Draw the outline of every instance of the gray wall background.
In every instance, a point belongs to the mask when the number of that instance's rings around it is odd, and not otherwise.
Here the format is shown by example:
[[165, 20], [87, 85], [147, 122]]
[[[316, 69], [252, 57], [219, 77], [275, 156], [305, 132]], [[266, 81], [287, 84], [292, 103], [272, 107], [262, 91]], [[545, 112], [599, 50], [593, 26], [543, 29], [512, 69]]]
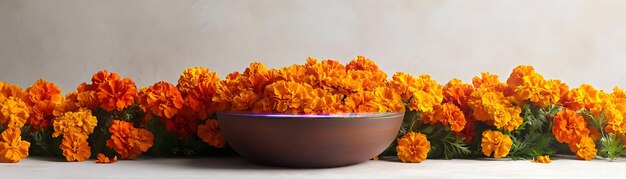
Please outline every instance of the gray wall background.
[[560, 78], [572, 86], [588, 83], [602, 89], [610, 89], [616, 85], [626, 87], [626, 1], [542, 0], [399, 0], [387, 1], [363, 0], [178, 0], [0, 0], [0, 80], [18, 84], [25, 88], [40, 77], [55, 82], [67, 93], [73, 91], [78, 84], [90, 79], [91, 74], [103, 68], [133, 78], [140, 87], [162, 80], [174, 83], [185, 67], [203, 66], [217, 72], [223, 77], [234, 70], [242, 70], [252, 61], [260, 61], [270, 67], [279, 67], [296, 63], [304, 63], [307, 56], [323, 59], [331, 58], [346, 62], [358, 55], [364, 55], [374, 60], [391, 76], [396, 70], [414, 74], [429, 73], [442, 84], [455, 77], [468, 81], [482, 71], [496, 72], [505, 81], [512, 68], [519, 64], [532, 65], [547, 78]]

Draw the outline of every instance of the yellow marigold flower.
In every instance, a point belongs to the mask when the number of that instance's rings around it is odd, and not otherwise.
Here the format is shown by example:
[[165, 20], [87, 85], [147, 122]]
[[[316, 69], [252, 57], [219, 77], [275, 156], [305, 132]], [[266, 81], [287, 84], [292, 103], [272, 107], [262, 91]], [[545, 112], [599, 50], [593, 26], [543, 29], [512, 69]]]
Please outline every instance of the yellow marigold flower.
[[115, 156], [112, 158], [110, 158], [101, 153], [98, 153], [97, 156], [97, 158], [95, 162], [99, 164], [109, 164], [117, 162], [117, 156]]
[[62, 150], [65, 157], [67, 161], [76, 161], [80, 162], [89, 159], [91, 153], [91, 149], [87, 140], [87, 135], [80, 133], [72, 133], [68, 134], [64, 134], [62, 142], [60, 146], [59, 146]]
[[473, 86], [469, 84], [465, 84], [460, 80], [455, 78], [455, 79], [450, 80], [443, 88], [443, 103], [446, 103], [451, 102], [460, 108], [460, 109], [464, 111], [469, 110], [469, 105], [468, 103], [470, 96], [474, 90]]
[[402, 162], [417, 163], [424, 161], [427, 157], [427, 155], [431, 148], [430, 142], [427, 139], [426, 135], [420, 133], [412, 132], [408, 132], [402, 137], [398, 139], [398, 144], [396, 148], [398, 156]]
[[139, 94], [139, 99], [140, 106], [145, 112], [154, 114], [161, 118], [172, 118], [183, 106], [184, 101], [180, 93], [177, 88], [173, 85], [163, 81], [155, 83], [153, 86], [143, 88]]
[[553, 120], [552, 132], [560, 143], [565, 143], [570, 144], [578, 142], [582, 138], [588, 136], [590, 132], [587, 127], [587, 124], [583, 117], [578, 114], [574, 111], [566, 108], [562, 111], [556, 114]]
[[178, 81], [177, 87], [182, 95], [185, 96], [190, 93], [193, 89], [198, 87], [199, 86], [201, 82], [206, 82], [204, 81], [213, 82], [220, 81], [219, 76], [214, 72], [210, 72], [209, 69], [201, 67], [196, 67], [192, 68], [188, 68], [184, 70], [180, 77]]
[[502, 132], [496, 131], [487, 130], [483, 132], [482, 136], [481, 145], [483, 153], [486, 156], [491, 156], [493, 152], [493, 157], [495, 158], [499, 158], [506, 157], [508, 154], [511, 148], [512, 142], [511, 138], [507, 135], [500, 133]]
[[97, 124], [97, 117], [93, 116], [90, 110], [82, 107], [79, 111], [73, 112], [67, 112], [62, 116], [58, 117], [53, 120], [53, 125], [54, 131], [52, 135], [53, 137], [57, 137], [60, 135], [64, 135], [79, 134], [88, 135], [92, 133], [94, 129]]
[[199, 125], [198, 128], [197, 134], [203, 141], [211, 146], [218, 148], [220, 148], [224, 147], [226, 143], [225, 142], [223, 134], [222, 134], [217, 120], [211, 119], [207, 119], [204, 124]]
[[356, 57], [358, 58], [354, 59], [346, 65], [346, 69], [349, 70], [354, 70], [373, 71], [379, 71], [379, 68], [374, 62], [367, 58], [363, 56], [358, 56]]
[[19, 98], [14, 97], [10, 96], [2, 102], [0, 102], [0, 125], [9, 128], [19, 128], [23, 127], [30, 115], [30, 110], [26, 103]]
[[537, 156], [533, 161], [533, 162], [540, 163], [551, 163], [551, 159], [550, 159], [549, 155], [545, 155], [543, 156]]
[[586, 160], [590, 160], [594, 158], [597, 154], [597, 151], [596, 146], [593, 140], [589, 137], [585, 136], [580, 139], [580, 141], [571, 143], [569, 145], [571, 151], [575, 153], [576, 153], [576, 157], [579, 159]]
[[29, 153], [28, 154], [30, 143], [21, 139], [21, 130], [18, 128], [8, 128], [0, 134], [0, 162], [10, 163], [14, 163], [18, 162], [22, 159], [28, 157]]
[[26, 96], [26, 93], [18, 86], [13, 84], [7, 83], [0, 81], [0, 102], [2, 102], [6, 99], [10, 97], [15, 97], [24, 100]]

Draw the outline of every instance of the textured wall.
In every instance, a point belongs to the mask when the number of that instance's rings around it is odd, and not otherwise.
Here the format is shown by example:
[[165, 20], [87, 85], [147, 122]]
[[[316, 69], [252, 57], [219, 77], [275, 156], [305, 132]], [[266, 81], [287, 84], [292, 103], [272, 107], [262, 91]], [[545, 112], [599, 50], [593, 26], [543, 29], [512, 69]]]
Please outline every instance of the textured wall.
[[390, 75], [399, 70], [414, 74], [429, 73], [443, 84], [455, 76], [465, 81], [483, 71], [498, 73], [504, 81], [512, 68], [519, 64], [533, 65], [548, 78], [559, 78], [573, 86], [586, 82], [603, 89], [609, 89], [616, 85], [626, 86], [626, 72], [622, 69], [626, 62], [626, 1], [532, 0], [524, 1], [492, 0], [463, 1], [449, 0], [408, 0], [404, 1], [338, 0], [307, 1], [273, 0], [268, 1], [248, 0], [111, 0], [107, 1], [79, 0], [0, 0], [0, 80], [19, 84], [24, 87], [42, 77], [59, 84], [65, 92], [70, 92], [81, 82], [89, 80], [92, 73], [100, 69], [108, 69], [133, 78], [141, 87], [162, 80], [174, 82], [185, 67], [204, 66], [216, 71], [223, 77], [230, 72], [242, 69], [254, 59], [273, 67], [305, 62], [307, 55], [322, 59], [332, 58], [345, 62], [360, 54], [372, 58]]

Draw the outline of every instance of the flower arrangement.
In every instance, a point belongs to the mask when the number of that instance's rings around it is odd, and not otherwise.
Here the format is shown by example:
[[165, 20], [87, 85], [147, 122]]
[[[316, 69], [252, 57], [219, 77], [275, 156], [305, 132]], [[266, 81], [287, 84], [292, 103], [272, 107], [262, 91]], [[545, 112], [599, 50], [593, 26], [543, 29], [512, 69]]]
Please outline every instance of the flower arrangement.
[[557, 153], [571, 154], [582, 160], [591, 160], [598, 156], [612, 161], [626, 153], [626, 92], [617, 86], [610, 94], [587, 84], [572, 89], [560, 80], [546, 79], [531, 66], [517, 66], [505, 81], [500, 81], [497, 75], [484, 72], [467, 83], [455, 78], [442, 85], [426, 74], [417, 76], [399, 72], [389, 78], [372, 60], [359, 56], [345, 65], [337, 61], [308, 58], [304, 64], [296, 64], [276, 69], [270, 69], [260, 63], [252, 63], [242, 72], [232, 72], [223, 79], [207, 68], [199, 67], [184, 69], [176, 84], [161, 81], [139, 89], [132, 80], [104, 70], [93, 74], [90, 83], [82, 83], [72, 92], [64, 96], [56, 84], [40, 79], [24, 90], [16, 85], [0, 81], [0, 162], [17, 162], [31, 155], [49, 155], [61, 157], [67, 161], [83, 161], [94, 158], [97, 163], [112, 163], [121, 160], [133, 159], [145, 153], [158, 156], [219, 154], [229, 148], [222, 134], [215, 112], [239, 112], [331, 115], [335, 114], [404, 112], [405, 116], [395, 141], [379, 156], [396, 156], [403, 162], [421, 162], [429, 158], [440, 158], [444, 159], [484, 157], [519, 159], [528, 159], [538, 163], [551, 163], [550, 155]]

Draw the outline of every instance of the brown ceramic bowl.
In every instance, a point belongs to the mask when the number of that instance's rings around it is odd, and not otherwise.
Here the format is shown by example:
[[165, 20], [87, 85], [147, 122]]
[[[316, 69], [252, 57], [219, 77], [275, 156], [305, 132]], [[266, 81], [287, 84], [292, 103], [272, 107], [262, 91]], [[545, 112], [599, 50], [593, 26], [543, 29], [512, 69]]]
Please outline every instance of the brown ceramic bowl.
[[253, 162], [272, 165], [291, 167], [311, 168], [344, 166], [364, 162], [383, 152], [394, 140], [402, 122], [404, 113], [351, 114], [347, 115], [295, 115], [273, 114], [237, 113], [217, 113], [221, 129], [228, 144], [243, 157]]

